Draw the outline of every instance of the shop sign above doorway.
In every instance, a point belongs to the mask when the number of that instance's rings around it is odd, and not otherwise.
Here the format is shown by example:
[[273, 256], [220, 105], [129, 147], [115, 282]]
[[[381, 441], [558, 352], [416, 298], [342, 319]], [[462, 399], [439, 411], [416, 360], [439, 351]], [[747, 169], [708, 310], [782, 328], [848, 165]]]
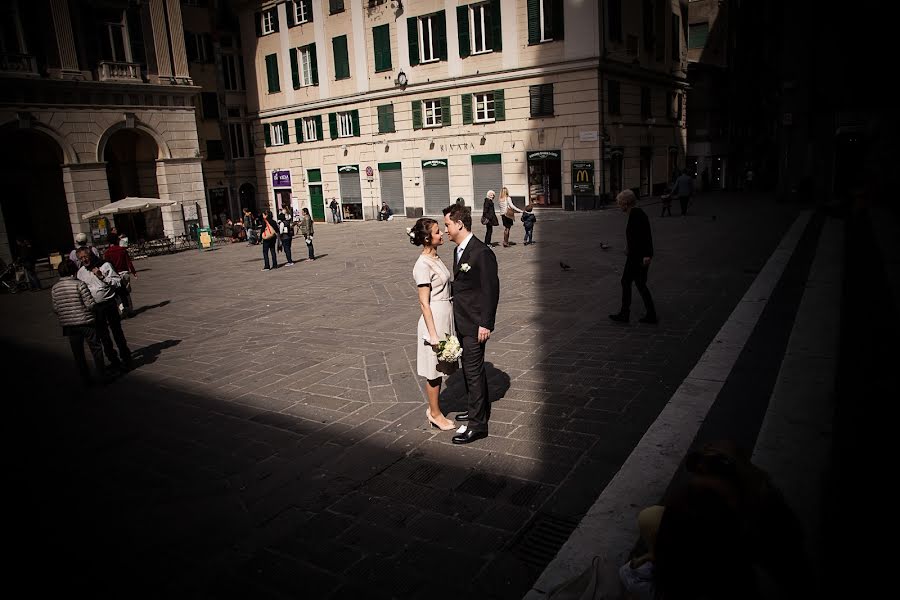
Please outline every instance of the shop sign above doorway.
[[422, 168], [439, 168], [441, 167], [446, 168], [448, 164], [446, 159], [437, 159], [433, 160], [427, 160], [422, 162]]
[[359, 169], [358, 165], [345, 165], [343, 166], [338, 166], [338, 173], [358, 173]]
[[273, 187], [279, 188], [280, 187], [291, 187], [291, 175], [289, 170], [274, 170], [272, 173], [272, 179]]
[[560, 159], [560, 151], [538, 151], [527, 153], [527, 159], [529, 160]]

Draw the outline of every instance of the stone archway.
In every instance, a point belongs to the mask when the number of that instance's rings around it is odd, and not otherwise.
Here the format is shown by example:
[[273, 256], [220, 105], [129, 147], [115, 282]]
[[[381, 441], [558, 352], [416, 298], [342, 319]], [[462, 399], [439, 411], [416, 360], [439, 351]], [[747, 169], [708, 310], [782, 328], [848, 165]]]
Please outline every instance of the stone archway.
[[54, 138], [38, 129], [32, 128], [1, 128], [0, 133], [0, 177], [4, 182], [4, 190], [0, 198], [1, 217], [0, 222], [0, 241], [6, 258], [17, 255], [16, 240], [28, 239], [37, 258], [44, 257], [53, 252], [68, 252], [72, 245], [73, 233], [63, 179], [62, 164], [67, 161], [63, 150]]
[[[107, 182], [111, 201], [116, 201], [126, 197], [138, 197], [159, 198], [158, 169], [157, 159], [160, 158], [160, 149], [155, 139], [143, 130], [134, 128], [120, 128], [103, 141], [103, 159], [106, 163]], [[163, 235], [163, 221], [160, 208], [144, 213], [122, 215], [115, 217], [115, 224], [120, 233], [124, 233], [132, 239], [151, 239]]]

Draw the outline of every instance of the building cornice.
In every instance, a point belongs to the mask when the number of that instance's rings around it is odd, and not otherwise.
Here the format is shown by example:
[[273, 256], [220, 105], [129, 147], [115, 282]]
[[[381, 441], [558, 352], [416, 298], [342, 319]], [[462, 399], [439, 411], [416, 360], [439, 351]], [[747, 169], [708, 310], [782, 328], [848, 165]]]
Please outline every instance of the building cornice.
[[600, 72], [606, 75], [616, 75], [644, 81], [654, 83], [686, 89], [691, 88], [686, 75], [683, 76], [651, 70], [638, 65], [623, 62], [608, 58], [600, 62]]
[[114, 82], [62, 79], [46, 78], [22, 78], [0, 77], [0, 82], [7, 81], [14, 82], [16, 87], [39, 87], [43, 89], [54, 88], [58, 90], [76, 89], [80, 91], [111, 93], [153, 93], [192, 96], [200, 92], [202, 88], [196, 85], [176, 84], [161, 84], [138, 82]]

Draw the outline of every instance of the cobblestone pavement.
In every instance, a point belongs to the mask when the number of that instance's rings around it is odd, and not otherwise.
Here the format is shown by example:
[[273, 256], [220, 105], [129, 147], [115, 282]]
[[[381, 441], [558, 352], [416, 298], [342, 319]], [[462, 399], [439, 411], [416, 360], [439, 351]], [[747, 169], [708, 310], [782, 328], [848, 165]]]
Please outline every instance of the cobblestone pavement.
[[[4, 345], [11, 350], [14, 379], [29, 385], [16, 399], [17, 430], [7, 441], [18, 459], [12, 483], [20, 516], [14, 528], [24, 568], [35, 568], [34, 556], [58, 566], [44, 571], [43, 586], [131, 596], [295, 598], [442, 598], [477, 589], [474, 597], [521, 598], [602, 490], [708, 344], [791, 223], [797, 210], [758, 195], [702, 195], [689, 218], [658, 218], [658, 206], [648, 206], [657, 253], [648, 280], [662, 319], [659, 326], [611, 324], [605, 315], [618, 309], [626, 216], [616, 211], [538, 214], [534, 246], [496, 247], [501, 277], [501, 306], [486, 358], [494, 403], [489, 438], [460, 448], [450, 443], [451, 434], [426, 428], [423, 383], [415, 374], [417, 306], [411, 272], [418, 250], [407, 243], [403, 220], [319, 226], [315, 242], [321, 260], [261, 273], [261, 249], [241, 244], [138, 261], [134, 297], [140, 314], [123, 324], [138, 367], [105, 387], [81, 391], [45, 292], [1, 297]], [[465, 410], [459, 373], [450, 378], [441, 398], [445, 411]], [[635, 292], [633, 316], [642, 315], [641, 299]], [[452, 243], [440, 251], [449, 264]], [[520, 243], [520, 222], [511, 236]]]

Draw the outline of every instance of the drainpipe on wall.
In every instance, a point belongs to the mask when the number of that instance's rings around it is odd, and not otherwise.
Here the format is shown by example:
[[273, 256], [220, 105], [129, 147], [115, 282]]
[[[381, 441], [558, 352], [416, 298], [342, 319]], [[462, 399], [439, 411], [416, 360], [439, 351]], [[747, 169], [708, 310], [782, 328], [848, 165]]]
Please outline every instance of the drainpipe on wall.
[[599, 195], [601, 202], [601, 206], [603, 203], [603, 196], [606, 190], [606, 170], [607, 166], [605, 161], [606, 149], [608, 142], [608, 135], [605, 125], [605, 120], [604, 105], [605, 107], [604, 94], [605, 88], [603, 63], [606, 59], [606, 37], [604, 29], [604, 20], [606, 1], [602, 0], [599, 4], [598, 20], [599, 24], [598, 31], [601, 38], [601, 49], [600, 64], [598, 68], [598, 79], [599, 91], [598, 96], [600, 124], [600, 155], [598, 163], [601, 168], [601, 173]]

